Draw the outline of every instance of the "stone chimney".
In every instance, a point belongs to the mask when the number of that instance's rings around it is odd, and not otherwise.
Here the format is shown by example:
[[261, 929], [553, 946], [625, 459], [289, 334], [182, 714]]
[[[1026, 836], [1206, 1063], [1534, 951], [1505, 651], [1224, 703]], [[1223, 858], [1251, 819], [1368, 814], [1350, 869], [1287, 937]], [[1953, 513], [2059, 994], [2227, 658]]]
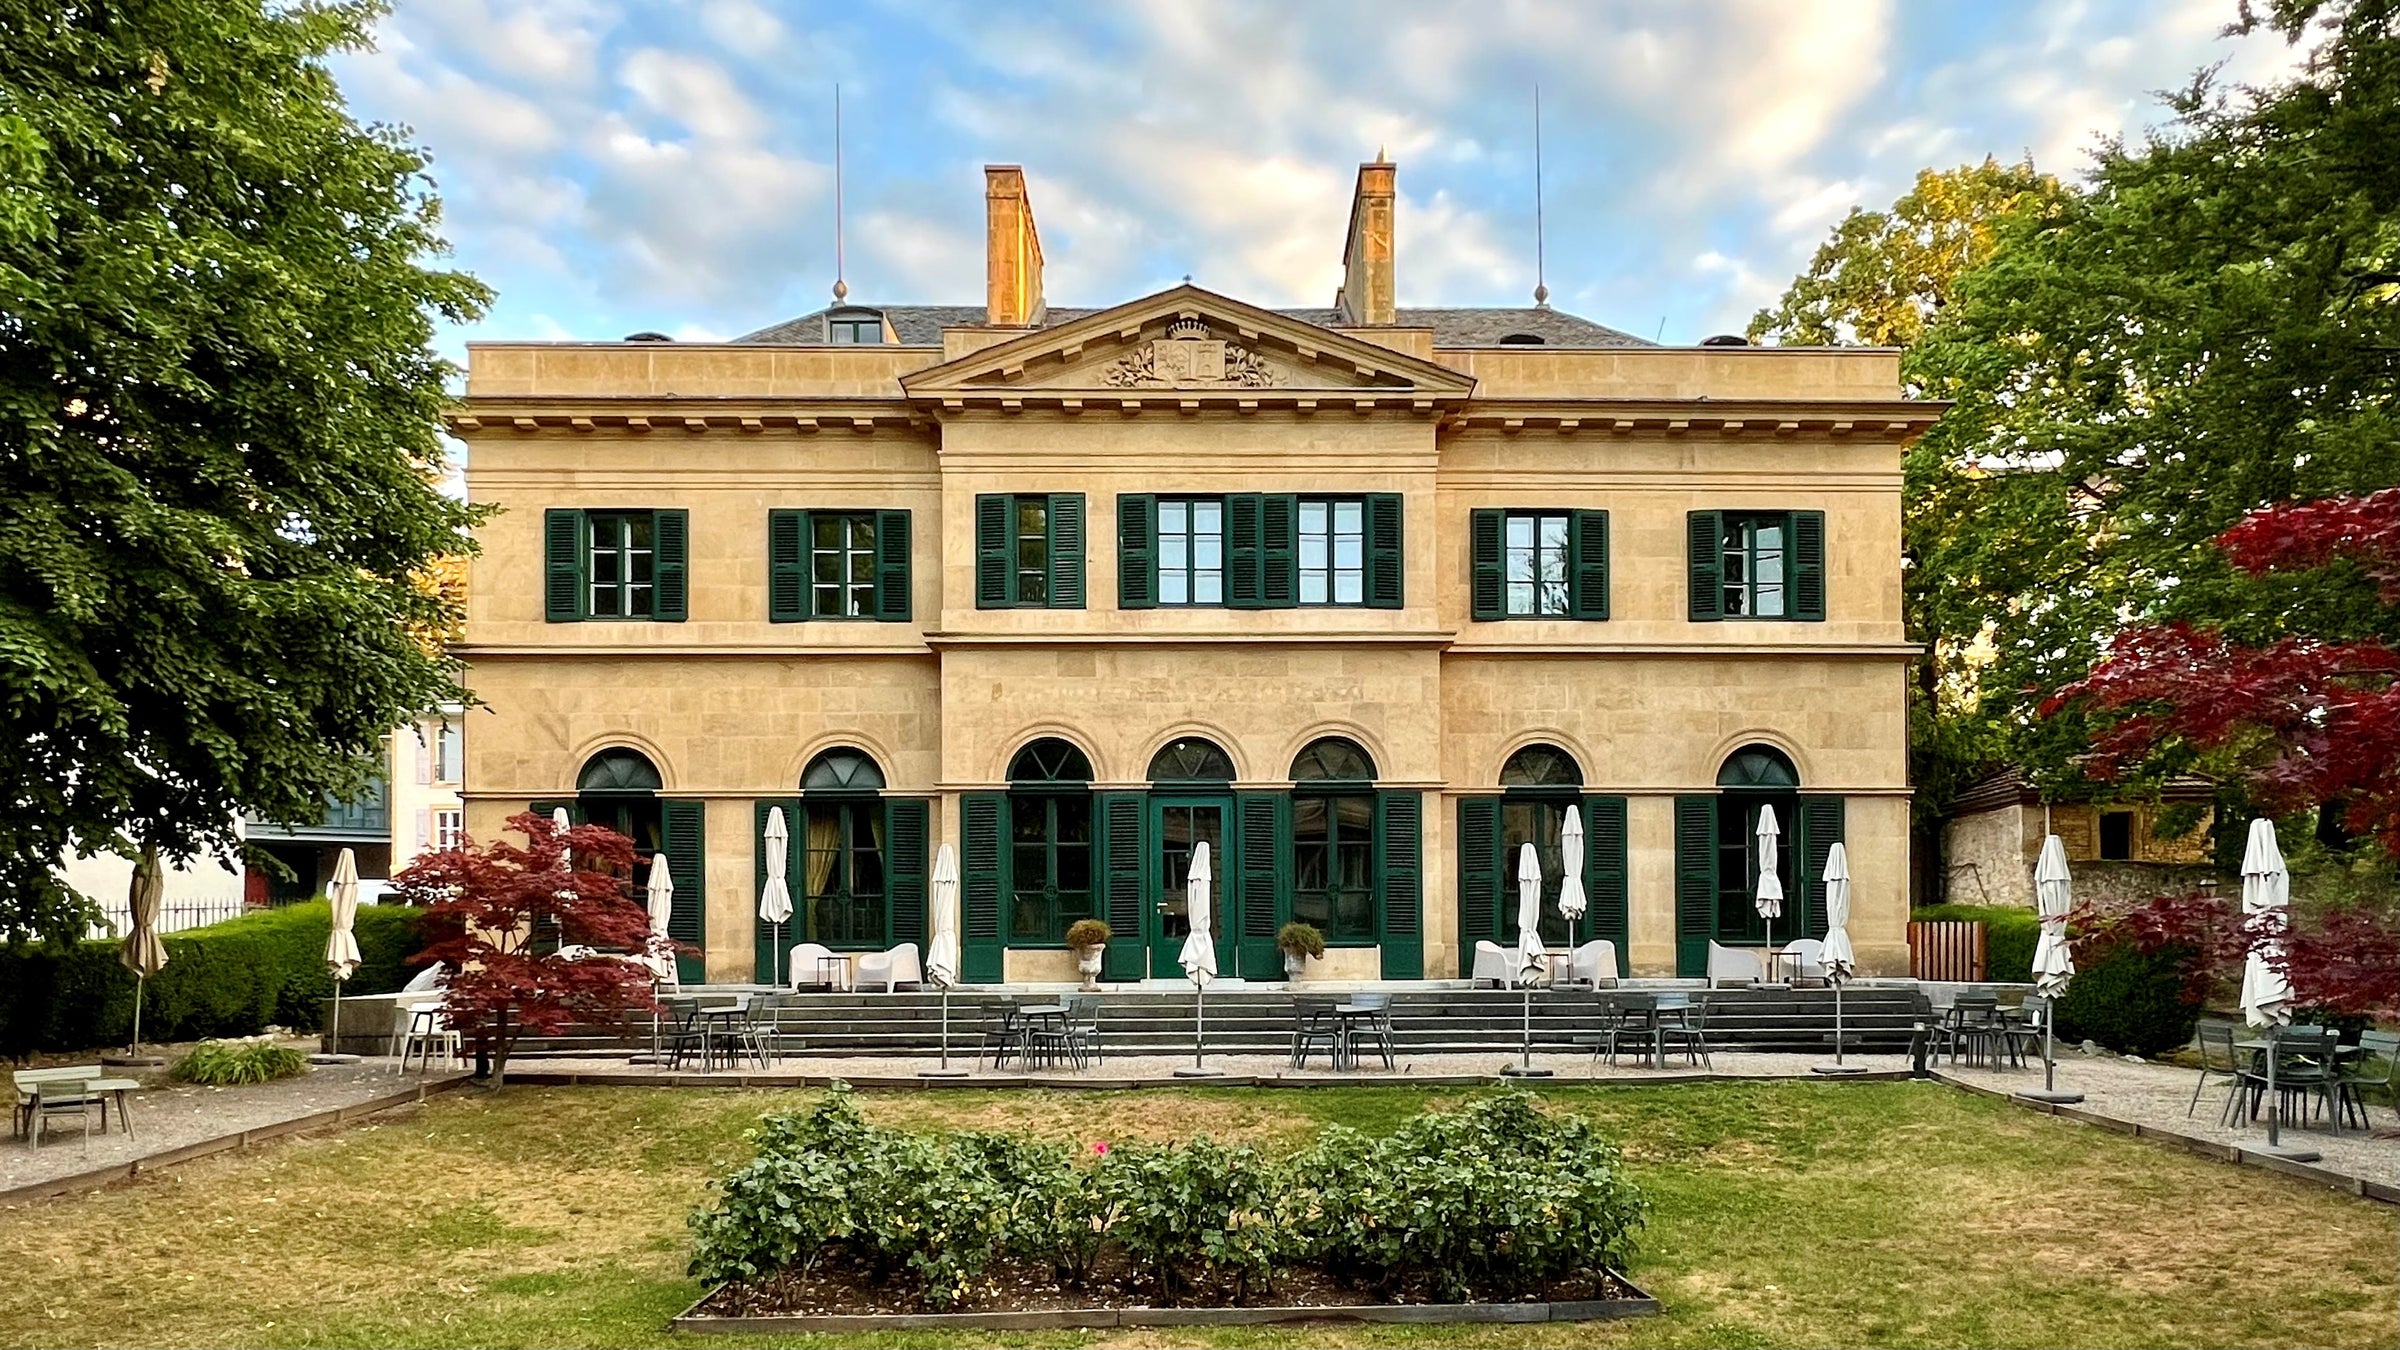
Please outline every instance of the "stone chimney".
[[1021, 165], [986, 165], [987, 230], [987, 322], [993, 327], [1027, 327], [1041, 323], [1044, 313], [1042, 252]]
[[1377, 161], [1359, 166], [1344, 255], [1345, 281], [1335, 300], [1339, 323], [1344, 326], [1388, 326], [1396, 323], [1396, 297], [1394, 263], [1394, 214], [1396, 168], [1379, 153]]

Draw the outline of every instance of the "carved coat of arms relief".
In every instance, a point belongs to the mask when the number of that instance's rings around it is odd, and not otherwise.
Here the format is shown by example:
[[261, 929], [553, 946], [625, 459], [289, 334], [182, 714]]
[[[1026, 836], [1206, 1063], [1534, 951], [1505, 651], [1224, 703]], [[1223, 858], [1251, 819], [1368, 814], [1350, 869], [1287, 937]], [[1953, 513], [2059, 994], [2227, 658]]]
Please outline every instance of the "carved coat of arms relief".
[[1171, 326], [1165, 336], [1150, 342], [1104, 368], [1103, 383], [1114, 388], [1193, 388], [1268, 387], [1275, 383], [1273, 370], [1254, 353], [1236, 343], [1211, 337], [1205, 325], [1188, 319]]

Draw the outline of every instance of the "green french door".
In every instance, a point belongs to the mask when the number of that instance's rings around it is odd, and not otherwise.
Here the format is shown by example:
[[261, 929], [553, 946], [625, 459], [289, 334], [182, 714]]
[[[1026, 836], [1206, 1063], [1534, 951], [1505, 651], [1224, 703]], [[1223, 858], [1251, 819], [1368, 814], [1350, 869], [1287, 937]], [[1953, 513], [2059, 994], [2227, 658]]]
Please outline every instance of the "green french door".
[[1154, 795], [1150, 797], [1152, 852], [1152, 872], [1148, 889], [1159, 899], [1148, 911], [1149, 973], [1152, 978], [1177, 978], [1183, 974], [1178, 957], [1190, 931], [1188, 877], [1196, 844], [1205, 841], [1209, 848], [1212, 875], [1210, 923], [1215, 937], [1219, 976], [1236, 976], [1237, 953], [1234, 935], [1240, 931], [1239, 888], [1234, 882], [1234, 863], [1229, 854], [1233, 800], [1230, 795]]

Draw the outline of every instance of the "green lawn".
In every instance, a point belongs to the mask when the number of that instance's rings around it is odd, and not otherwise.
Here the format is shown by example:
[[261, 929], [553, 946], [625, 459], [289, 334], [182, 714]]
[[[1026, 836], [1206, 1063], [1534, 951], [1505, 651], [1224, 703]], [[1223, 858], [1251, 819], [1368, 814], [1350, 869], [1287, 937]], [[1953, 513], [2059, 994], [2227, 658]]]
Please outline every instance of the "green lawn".
[[[886, 1339], [882, 1344], [1563, 1345], [2393, 1345], [2400, 1337], [2399, 1216], [2390, 1208], [1922, 1083], [1761, 1083], [1556, 1089], [1547, 1100], [1601, 1120], [1621, 1141], [1656, 1207], [1633, 1278], [1665, 1301], [1665, 1318], [1614, 1324], [1432, 1329], [1352, 1327]], [[371, 1126], [213, 1159], [103, 1192], [0, 1211], [0, 1345], [639, 1345], [664, 1341], [666, 1320], [700, 1293], [684, 1275], [686, 1219], [710, 1173], [745, 1156], [742, 1131], [760, 1112], [801, 1104], [813, 1094], [674, 1090], [513, 1088], [497, 1095], [462, 1090]], [[1385, 1129], [1426, 1102], [1460, 1096], [1396, 1086], [1307, 1091], [1021, 1092], [867, 1095], [869, 1114], [890, 1124], [1010, 1126], [1079, 1142], [1195, 1132], [1288, 1146], [1331, 1119]]]

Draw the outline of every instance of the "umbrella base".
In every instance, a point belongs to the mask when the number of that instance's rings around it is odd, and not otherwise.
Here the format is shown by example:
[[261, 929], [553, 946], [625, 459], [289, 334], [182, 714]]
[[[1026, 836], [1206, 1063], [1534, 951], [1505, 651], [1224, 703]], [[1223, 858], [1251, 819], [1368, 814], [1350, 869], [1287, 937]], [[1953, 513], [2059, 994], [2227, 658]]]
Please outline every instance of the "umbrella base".
[[2323, 1155], [2315, 1150], [2289, 1146], [2271, 1145], [2261, 1140], [2253, 1143], [2243, 1143], [2236, 1146], [2244, 1152], [2296, 1163], [2307, 1163], [2319, 1161]]
[[1173, 1076], [1180, 1078], [1214, 1078], [1224, 1076], [1222, 1070], [1206, 1067], [1186, 1066], [1173, 1069]]
[[309, 1054], [308, 1061], [313, 1065], [334, 1065], [355, 1064], [361, 1062], [362, 1056], [349, 1053], [320, 1052]]
[[146, 1054], [128, 1054], [102, 1055], [101, 1062], [105, 1067], [163, 1067], [167, 1062], [164, 1057]]
[[1821, 1063], [1812, 1066], [1811, 1071], [1816, 1074], [1827, 1076], [1847, 1076], [1860, 1074], [1865, 1072], [1864, 1066], [1852, 1064]]
[[934, 1068], [921, 1070], [915, 1076], [925, 1079], [965, 1079], [968, 1075], [968, 1070], [961, 1068]]
[[2029, 1090], [2011, 1094], [2020, 1099], [2047, 1104], [2062, 1105], [2069, 1105], [2081, 1103], [2086, 1099], [2082, 1093], [2059, 1091]]
[[1522, 1065], [1509, 1065], [1502, 1068], [1500, 1072], [1504, 1077], [1519, 1078], [1546, 1078], [1554, 1076], [1553, 1070], [1541, 1067], [1530, 1067]]
[[656, 1065], [669, 1064], [673, 1061], [671, 1056], [644, 1052], [629, 1056], [627, 1063], [635, 1065]]

